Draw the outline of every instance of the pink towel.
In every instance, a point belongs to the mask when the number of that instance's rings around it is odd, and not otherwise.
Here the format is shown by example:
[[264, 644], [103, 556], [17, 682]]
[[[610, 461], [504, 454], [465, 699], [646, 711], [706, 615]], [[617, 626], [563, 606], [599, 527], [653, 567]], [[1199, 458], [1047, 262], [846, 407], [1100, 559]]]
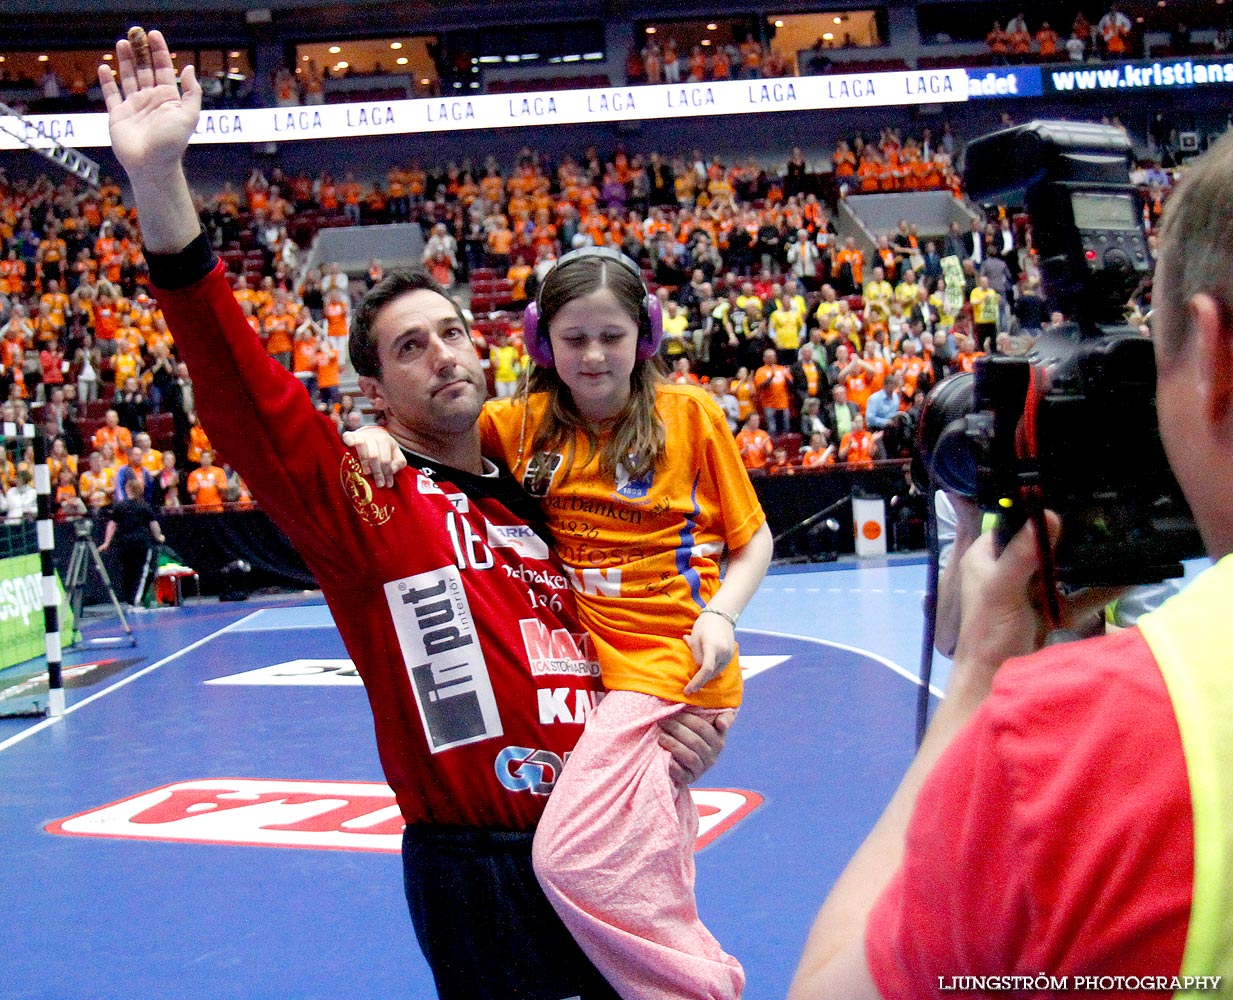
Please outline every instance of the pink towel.
[[668, 772], [670, 755], [658, 745], [659, 721], [682, 711], [684, 705], [635, 692], [608, 692], [590, 719], [553, 792], [534, 839], [534, 869], [546, 894], [583, 950], [624, 1000], [739, 1000], [745, 977], [738, 960], [725, 953], [698, 917], [694, 892], [694, 850], [699, 816], [686, 787], [673, 783]]

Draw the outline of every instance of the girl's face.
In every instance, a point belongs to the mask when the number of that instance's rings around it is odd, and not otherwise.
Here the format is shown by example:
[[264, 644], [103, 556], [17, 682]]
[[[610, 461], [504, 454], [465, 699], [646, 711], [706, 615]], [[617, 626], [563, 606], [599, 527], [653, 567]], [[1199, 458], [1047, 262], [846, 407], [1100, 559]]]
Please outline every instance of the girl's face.
[[631, 376], [636, 364], [638, 325], [608, 289], [600, 288], [588, 295], [572, 300], [561, 307], [551, 321], [549, 332], [557, 373], [568, 388], [580, 413], [589, 420], [600, 421], [615, 417], [625, 405], [631, 393]]

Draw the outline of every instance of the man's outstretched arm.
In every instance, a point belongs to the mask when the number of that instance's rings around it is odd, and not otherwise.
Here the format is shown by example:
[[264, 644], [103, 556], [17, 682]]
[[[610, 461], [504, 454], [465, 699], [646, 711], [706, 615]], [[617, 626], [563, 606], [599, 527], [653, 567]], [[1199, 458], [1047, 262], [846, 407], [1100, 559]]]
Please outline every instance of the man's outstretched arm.
[[106, 64], [98, 66], [98, 76], [109, 117], [112, 148], [132, 184], [145, 250], [155, 253], [176, 253], [185, 248], [200, 233], [200, 225], [183, 168], [183, 157], [201, 110], [201, 90], [191, 64], [184, 68], [178, 82], [167, 44], [161, 32], [132, 28], [127, 39], [116, 43], [116, 71]]

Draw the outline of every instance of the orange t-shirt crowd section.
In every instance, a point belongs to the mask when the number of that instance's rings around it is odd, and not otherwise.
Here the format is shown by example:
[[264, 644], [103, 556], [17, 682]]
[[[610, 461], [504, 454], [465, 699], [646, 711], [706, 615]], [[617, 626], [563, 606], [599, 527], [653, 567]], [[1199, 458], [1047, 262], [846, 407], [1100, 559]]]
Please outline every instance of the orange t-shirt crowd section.
[[[395, 164], [376, 177], [252, 172], [200, 198], [203, 226], [231, 273], [238, 298], [271, 357], [295, 373], [340, 428], [360, 422], [353, 400], [339, 391], [354, 283], [331, 264], [304, 274], [297, 261], [318, 226], [390, 220], [421, 224], [429, 244], [424, 258], [444, 284], [469, 280], [476, 345], [501, 383], [521, 372], [520, 312], [553, 260], [583, 244], [617, 247], [642, 264], [649, 288], [665, 302], [665, 359], [673, 380], [706, 383], [727, 413], [734, 434], [744, 429], [772, 446], [746, 449], [750, 468], [791, 473], [900, 454], [907, 445], [887, 411], [910, 414], [934, 381], [970, 367], [983, 351], [1006, 349], [1007, 323], [981, 324], [997, 301], [1005, 318], [1018, 291], [1033, 292], [1036, 268], [1028, 231], [1011, 220], [994, 219], [963, 234], [923, 241], [909, 219], [881, 238], [872, 254], [835, 235], [834, 200], [863, 191], [948, 190], [963, 197], [952, 164], [953, 134], [908, 136], [885, 128], [875, 143], [857, 135], [837, 141], [831, 163], [810, 171], [796, 149], [783, 169], [769, 170], [757, 161], [633, 151], [619, 145], [605, 158], [594, 148], [555, 163], [527, 148], [512, 163]], [[133, 447], [147, 480], [147, 498], [162, 505], [248, 502], [247, 493], [196, 424], [192, 386], [149, 289], [136, 217], [110, 179], [95, 193], [74, 181], [10, 180], [0, 174], [0, 392], [4, 421], [33, 419], [50, 444], [53, 488], [64, 512], [111, 503]], [[950, 254], [963, 260], [965, 285], [946, 290], [940, 260]], [[994, 300], [979, 288], [992, 257], [1004, 262]], [[0, 473], [7, 488], [31, 458], [17, 454]], [[1152, 182], [1149, 209], [1156, 216], [1168, 185]], [[893, 376], [897, 389], [868, 414], [869, 402]], [[371, 261], [367, 284], [381, 280], [382, 263]], [[755, 414], [762, 429], [744, 426]]]

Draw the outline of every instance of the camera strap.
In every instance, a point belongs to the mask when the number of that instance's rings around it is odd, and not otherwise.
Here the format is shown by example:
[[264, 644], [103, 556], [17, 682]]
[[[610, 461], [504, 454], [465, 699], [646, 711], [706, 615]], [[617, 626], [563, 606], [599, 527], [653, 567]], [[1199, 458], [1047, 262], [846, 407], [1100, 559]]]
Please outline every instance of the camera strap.
[[[1022, 476], [1019, 482], [1019, 501], [1034, 526], [1041, 568], [1041, 585], [1043, 590], [1046, 624], [1051, 631], [1061, 626], [1061, 614], [1053, 555], [1044, 514], [1044, 500], [1037, 473], [1033, 472], [1031, 482], [1025, 482]], [[1034, 364], [1030, 370], [1029, 382], [1023, 414], [1016, 428], [1016, 452], [1018, 459], [1036, 469], [1039, 458], [1038, 425], [1039, 405], [1047, 390], [1047, 376], [1043, 367]]]

